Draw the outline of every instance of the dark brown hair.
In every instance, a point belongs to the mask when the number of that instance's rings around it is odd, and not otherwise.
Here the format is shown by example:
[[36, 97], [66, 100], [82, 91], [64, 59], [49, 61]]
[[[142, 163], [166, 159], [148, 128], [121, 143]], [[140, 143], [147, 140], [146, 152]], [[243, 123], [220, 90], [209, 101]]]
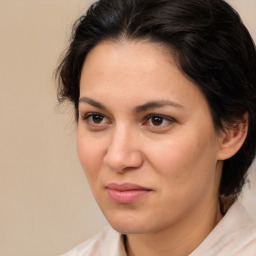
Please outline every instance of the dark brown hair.
[[177, 56], [177, 62], [182, 72], [196, 83], [205, 96], [209, 104], [216, 129], [225, 129], [225, 125], [234, 125], [243, 118], [244, 114], [248, 112], [249, 120], [248, 135], [241, 149], [232, 157], [224, 161], [222, 176], [219, 192], [221, 196], [238, 195], [244, 183], [247, 171], [255, 156], [256, 144], [256, 55], [254, 43], [249, 33], [235, 10], [223, 0], [99, 0], [89, 8], [86, 14], [75, 23], [70, 45], [57, 71], [57, 75], [59, 79], [58, 96], [59, 101], [70, 100], [74, 105], [77, 119], [78, 117], [79, 83], [83, 63], [89, 51], [102, 41], [111, 40], [117, 41], [123, 38], [130, 40], [148, 40], [164, 44]]

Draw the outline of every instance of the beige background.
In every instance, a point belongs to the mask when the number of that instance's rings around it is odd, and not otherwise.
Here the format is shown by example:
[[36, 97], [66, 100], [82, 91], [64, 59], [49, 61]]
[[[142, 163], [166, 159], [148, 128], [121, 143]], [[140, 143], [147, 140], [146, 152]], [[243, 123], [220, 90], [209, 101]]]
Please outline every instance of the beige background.
[[[69, 108], [58, 108], [55, 93], [55, 88], [52, 75], [60, 53], [66, 46], [72, 24], [76, 17], [83, 13], [92, 1], [76, 0], [0, 0], [0, 147], [0, 256], [51, 256], [59, 254], [69, 249], [98, 231], [106, 223], [92, 197], [76, 155], [75, 138], [75, 129]], [[237, 8], [256, 39], [256, 0], [233, 0], [229, 1]], [[250, 213], [256, 218], [256, 170], [251, 173], [252, 186], [250, 191], [246, 191], [243, 200]]]

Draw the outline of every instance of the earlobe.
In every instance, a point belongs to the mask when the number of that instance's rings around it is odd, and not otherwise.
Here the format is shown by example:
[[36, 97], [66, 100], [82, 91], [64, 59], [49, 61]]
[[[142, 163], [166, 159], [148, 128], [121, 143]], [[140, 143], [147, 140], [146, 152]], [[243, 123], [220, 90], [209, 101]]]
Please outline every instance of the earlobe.
[[232, 157], [233, 156], [237, 153], [242, 146], [247, 136], [248, 130], [248, 114], [246, 113], [236, 124], [231, 127], [226, 128], [225, 131], [222, 131], [219, 137], [219, 147], [218, 160], [225, 160]]

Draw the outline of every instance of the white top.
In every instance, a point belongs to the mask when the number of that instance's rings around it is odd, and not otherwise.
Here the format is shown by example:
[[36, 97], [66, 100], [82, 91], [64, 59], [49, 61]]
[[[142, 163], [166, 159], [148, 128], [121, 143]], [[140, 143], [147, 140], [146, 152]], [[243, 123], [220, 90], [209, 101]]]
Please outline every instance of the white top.
[[[235, 202], [230, 208], [223, 218], [201, 244], [188, 256], [256, 256], [256, 226], [244, 208], [239, 202]], [[123, 236], [109, 226], [104, 229], [101, 232], [85, 242], [79, 245], [70, 251], [61, 256], [127, 256], [125, 250], [123, 240]]]

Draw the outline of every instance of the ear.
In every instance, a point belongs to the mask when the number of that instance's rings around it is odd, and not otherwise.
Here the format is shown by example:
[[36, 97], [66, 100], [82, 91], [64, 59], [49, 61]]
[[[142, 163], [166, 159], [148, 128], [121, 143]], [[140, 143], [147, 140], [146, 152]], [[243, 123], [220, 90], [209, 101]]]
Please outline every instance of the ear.
[[225, 128], [225, 130], [220, 132], [222, 133], [219, 136], [219, 145], [218, 160], [225, 160], [232, 157], [233, 156], [237, 153], [242, 146], [247, 136], [248, 130], [248, 115], [247, 113], [239, 120], [237, 120], [236, 124], [231, 127]]

